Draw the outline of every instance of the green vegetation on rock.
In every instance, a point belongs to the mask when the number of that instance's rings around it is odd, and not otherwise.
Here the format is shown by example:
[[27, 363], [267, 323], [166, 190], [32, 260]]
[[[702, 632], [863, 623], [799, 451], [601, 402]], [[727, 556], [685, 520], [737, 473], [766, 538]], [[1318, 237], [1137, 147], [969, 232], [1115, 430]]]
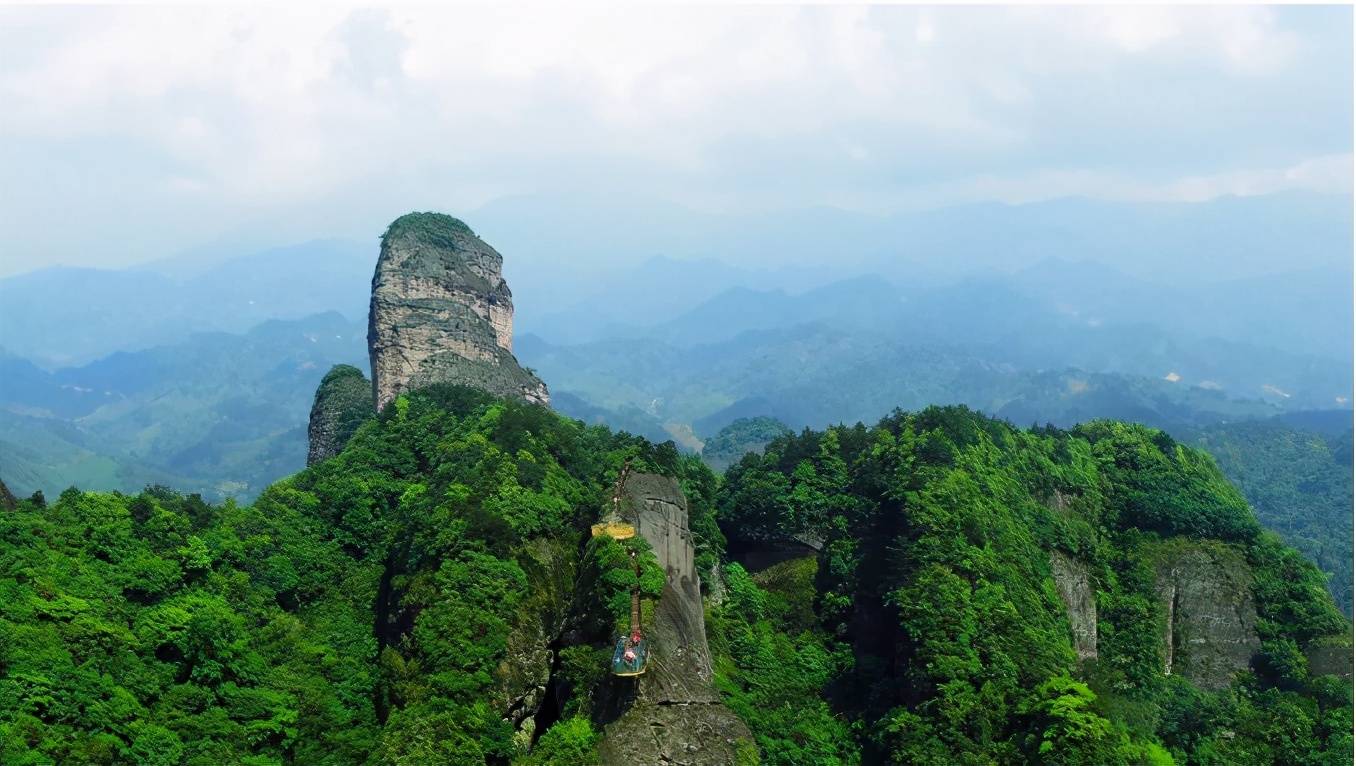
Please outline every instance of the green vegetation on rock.
[[1353, 492], [1351, 412], [1334, 412], [1332, 420], [1346, 424], [1329, 435], [1276, 420], [1225, 424], [1189, 433], [1191, 443], [1211, 452], [1223, 473], [1237, 485], [1263, 525], [1277, 533], [1329, 574], [1328, 588], [1349, 618], [1352, 613], [1352, 514]]
[[[1343, 679], [1310, 671], [1304, 653], [1328, 641], [1347, 642], [1350, 628], [1326, 594], [1321, 573], [1257, 524], [1246, 503], [1206, 456], [1150, 428], [1103, 421], [1073, 429], [1020, 430], [961, 408], [931, 408], [916, 414], [896, 413], [872, 429], [857, 425], [782, 437], [728, 470], [720, 496], [721, 522], [733, 542], [821, 537], [813, 624], [796, 649], [820, 646], [819, 657], [842, 657], [841, 669], [820, 690], [839, 719], [847, 722], [864, 762], [949, 764], [1012, 763], [1345, 763], [1352, 757], [1350, 665]], [[1077, 661], [1068, 612], [1051, 577], [1049, 550], [1086, 565], [1096, 606], [1097, 658]], [[759, 679], [763, 655], [776, 650], [771, 639], [756, 651], [732, 651], [726, 669], [733, 707], [748, 693], [777, 687], [738, 679]], [[767, 753], [811, 741], [793, 725], [766, 718], [767, 703], [755, 705], [750, 725]], [[760, 590], [735, 571], [731, 578], [731, 601], [767, 602], [776, 590]], [[1223, 606], [1173, 596], [1177, 582], [1229, 597]], [[814, 728], [839, 754], [819, 762], [847, 762], [832, 727]], [[1187, 554], [1207, 563], [1189, 570], [1176, 563]], [[741, 614], [778, 614], [763, 607], [742, 607]], [[792, 695], [796, 705], [811, 705], [810, 695]], [[1221, 613], [1238, 619], [1210, 627]], [[1172, 650], [1177, 673], [1164, 674]], [[781, 662], [794, 663], [797, 654], [782, 652]], [[1221, 556], [1237, 564], [1210, 565]], [[808, 711], [794, 721], [815, 721]]]
[[722, 428], [716, 435], [705, 442], [702, 449], [702, 457], [714, 470], [721, 471], [739, 460], [744, 454], [762, 450], [765, 445], [777, 437], [791, 432], [784, 424], [774, 418], [762, 416], [749, 418], [739, 418]]
[[[629, 702], [627, 687], [607, 672], [611, 647], [629, 609], [631, 547], [642, 562], [643, 622], [654, 619], [654, 597], [668, 586], [646, 544], [589, 537], [623, 466], [676, 478], [686, 497], [698, 573], [722, 573], [706, 601], [706, 626], [718, 694], [754, 735], [735, 750], [739, 763], [1339, 764], [1351, 760], [1350, 626], [1327, 597], [1322, 573], [1260, 526], [1209, 457], [1149, 428], [1101, 421], [1072, 430], [1022, 430], [957, 407], [893, 414], [878, 424], [781, 435], [718, 478], [695, 456], [468, 388], [439, 384], [404, 394], [356, 430], [341, 453], [269, 488], [251, 505], [213, 505], [157, 487], [135, 495], [67, 492], [50, 505], [37, 496], [0, 512], [0, 762], [7, 764], [590, 764], [598, 761]], [[1096, 612], [1096, 657], [1077, 659], [1068, 609], [1051, 567], [1054, 551], [1087, 575], [1061, 584], [1086, 589]], [[725, 536], [743, 542], [810, 540], [820, 551], [753, 572], [727, 559]], [[694, 705], [664, 708], [668, 726], [703, 713]]]
[[336, 365], [325, 376], [317, 389], [310, 416], [308, 431], [309, 448], [307, 464], [310, 465], [335, 456], [363, 423], [375, 416], [372, 398], [372, 385], [359, 369], [350, 365]]
[[456, 235], [475, 237], [475, 232], [461, 220], [446, 214], [433, 212], [413, 212], [401, 216], [393, 221], [382, 236], [382, 244], [385, 248], [395, 239], [408, 237], [424, 241], [435, 246], [452, 247], [456, 245]]

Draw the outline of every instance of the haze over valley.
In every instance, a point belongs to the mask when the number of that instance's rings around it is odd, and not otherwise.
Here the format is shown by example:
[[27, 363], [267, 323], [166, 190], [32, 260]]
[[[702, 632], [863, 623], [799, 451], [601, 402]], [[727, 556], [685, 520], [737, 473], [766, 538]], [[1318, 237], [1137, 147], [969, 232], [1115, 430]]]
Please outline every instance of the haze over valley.
[[1338, 764], [1352, 761], [1354, 266], [1351, 7], [588, 6], [0, 8], [0, 486], [0, 763], [586, 766], [882, 766], [898, 764]]

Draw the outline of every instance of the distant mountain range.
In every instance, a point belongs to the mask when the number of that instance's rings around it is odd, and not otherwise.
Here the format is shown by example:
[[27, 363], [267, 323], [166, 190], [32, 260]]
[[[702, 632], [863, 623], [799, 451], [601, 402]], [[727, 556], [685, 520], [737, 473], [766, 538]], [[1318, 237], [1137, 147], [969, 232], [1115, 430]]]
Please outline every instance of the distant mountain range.
[[340, 241], [317, 241], [233, 257], [180, 275], [176, 264], [156, 264], [157, 269], [105, 270], [56, 267], [0, 280], [0, 346], [47, 369], [81, 365], [119, 351], [136, 351], [179, 342], [198, 332], [244, 332], [269, 319], [296, 319], [333, 310], [353, 320], [365, 320], [375, 247]]
[[[557, 344], [533, 335], [519, 338], [519, 357], [542, 373], [558, 394], [570, 394], [596, 409], [648, 415], [651, 428], [694, 429], [698, 438], [710, 436], [736, 417], [773, 416], [794, 427], [821, 427], [841, 421], [873, 421], [895, 405], [910, 408], [939, 403], [964, 403], [1022, 424], [1036, 421], [1067, 425], [1093, 417], [1119, 417], [1165, 427], [1195, 426], [1297, 410], [1350, 407], [1352, 384], [1350, 353], [1335, 348], [1348, 333], [1335, 328], [1334, 316], [1350, 315], [1350, 300], [1331, 294], [1310, 304], [1335, 309], [1316, 312], [1293, 306], [1284, 310], [1290, 336], [1307, 335], [1310, 349], [1329, 344], [1331, 355], [1290, 350], [1286, 345], [1251, 339], [1246, 327], [1257, 315], [1246, 303], [1267, 304], [1249, 287], [1156, 288], [1102, 266], [1047, 259], [1014, 275], [967, 279], [935, 287], [899, 286], [877, 275], [854, 277], [801, 293], [734, 286], [665, 321], [614, 328], [611, 336], [589, 342]], [[1184, 306], [1233, 306], [1194, 320]], [[1229, 324], [1229, 317], [1240, 318], [1229, 337], [1211, 336], [1209, 327]]]
[[[771, 214], [710, 214], [644, 199], [516, 198], [497, 201], [466, 218], [505, 258], [505, 273], [515, 290], [517, 356], [547, 380], [557, 409], [590, 422], [602, 422], [695, 449], [738, 417], [771, 416], [796, 428], [878, 418], [893, 407], [960, 402], [1022, 424], [1118, 417], [1176, 429], [1352, 405], [1351, 198], [1291, 194], [1190, 204], [1137, 205], [1068, 200], [1020, 206], [982, 205], [890, 216], [822, 209]], [[332, 363], [367, 364], [362, 341], [377, 243], [329, 240], [233, 255], [229, 244], [123, 271], [55, 268], [0, 280], [0, 408], [6, 421], [0, 475], [18, 487], [126, 487], [161, 476], [220, 495], [244, 495], [303, 464], [303, 423], [314, 386]]]
[[333, 364], [348, 363], [366, 366], [365, 327], [333, 312], [296, 320], [268, 320], [244, 334], [204, 333], [149, 350], [116, 353], [93, 363], [49, 373], [16, 356], [0, 354], [0, 475], [17, 492], [58, 491], [68, 486], [136, 491], [149, 484], [166, 484], [214, 499], [252, 496], [269, 483], [302, 468], [306, 454], [306, 421], [313, 391]]
[[[1089, 318], [1111, 322], [1156, 317], [1197, 335], [1275, 346], [1296, 353], [1350, 356], [1352, 209], [1351, 197], [1292, 193], [1191, 203], [1126, 204], [1070, 199], [1023, 205], [970, 205], [931, 211], [877, 215], [824, 208], [768, 213], [714, 214], [644, 198], [516, 197], [497, 201], [462, 216], [506, 257], [505, 276], [514, 287], [518, 329], [562, 345], [615, 337], [627, 328], [665, 323], [732, 288], [798, 293], [856, 277], [874, 274], [906, 291], [928, 291], [975, 277], [1013, 279], [1015, 288], [1060, 299]], [[55, 268], [0, 279], [0, 345], [47, 368], [82, 364], [115, 351], [147, 348], [208, 330], [241, 332], [268, 318], [293, 319], [333, 309], [356, 321], [364, 319], [377, 241], [319, 240], [289, 247], [259, 249], [260, 232], [252, 230], [230, 240], [129, 270]], [[1063, 265], [1031, 270], [1043, 262]]]
[[[530, 337], [519, 340], [518, 355], [554, 385], [558, 397], [566, 393], [604, 412], [646, 413], [654, 426], [665, 427], [677, 438], [686, 426], [700, 437], [712, 435], [739, 417], [771, 416], [796, 428], [841, 422], [874, 421], [896, 406], [911, 409], [937, 403], [963, 403], [1021, 424], [1050, 422], [1064, 425], [1100, 417], [1116, 417], [1163, 427], [1198, 425], [1274, 415], [1284, 410], [1284, 403], [1231, 396], [1219, 390], [1186, 383], [1121, 373], [1097, 373], [1070, 367], [1053, 370], [1030, 370], [946, 347], [904, 345], [879, 335], [844, 331], [813, 324], [777, 331], [752, 331], [722, 343], [686, 348], [643, 339], [606, 341], [581, 346], [553, 347]], [[557, 405], [571, 414], [563, 399]]]

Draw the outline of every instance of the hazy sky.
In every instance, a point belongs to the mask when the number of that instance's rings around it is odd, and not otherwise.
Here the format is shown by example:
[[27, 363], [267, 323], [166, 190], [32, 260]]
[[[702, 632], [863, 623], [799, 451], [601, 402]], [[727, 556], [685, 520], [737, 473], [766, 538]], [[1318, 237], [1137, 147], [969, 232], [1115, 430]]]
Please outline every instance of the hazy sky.
[[516, 194], [646, 195], [712, 210], [757, 210], [824, 204], [873, 211], [991, 200], [1018, 202], [1072, 195], [1121, 200], [1194, 200], [1295, 189], [1349, 193], [1352, 185], [1352, 17], [1346, 7], [931, 8], [635, 7], [624, 9], [466, 7], [408, 10], [274, 9], [0, 8], [0, 275], [53, 264], [121, 266], [232, 237], [291, 238], [373, 236], [384, 222], [409, 209], [470, 210], [497, 197]]

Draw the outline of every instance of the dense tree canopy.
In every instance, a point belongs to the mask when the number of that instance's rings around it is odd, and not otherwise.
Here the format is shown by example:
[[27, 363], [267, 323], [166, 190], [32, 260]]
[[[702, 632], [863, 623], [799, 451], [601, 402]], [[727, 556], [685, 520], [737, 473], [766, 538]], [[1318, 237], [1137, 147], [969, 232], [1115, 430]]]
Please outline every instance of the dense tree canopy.
[[[713, 519], [714, 476], [694, 457], [681, 457], [676, 449], [561, 418], [540, 407], [499, 401], [469, 389], [435, 386], [398, 400], [358, 431], [343, 454], [271, 487], [251, 506], [215, 506], [156, 487], [135, 496], [68, 491], [49, 506], [29, 501], [0, 514], [0, 757], [5, 764], [93, 763], [398, 764], [502, 762], [526, 756], [531, 740], [516, 739], [501, 702], [512, 686], [512, 658], [523, 635], [553, 641], [570, 630], [576, 649], [597, 666], [629, 604], [630, 570], [615, 567], [620, 544], [583, 545], [623, 463], [680, 477], [690, 497], [701, 559], [710, 567], [724, 546]], [[594, 741], [586, 700], [599, 677], [579, 673], [571, 709], [578, 712], [541, 737], [531, 763], [587, 763]], [[657, 595], [663, 577], [648, 564], [645, 593]]]
[[1239, 487], [1264, 526], [1275, 531], [1329, 574], [1328, 587], [1349, 618], [1352, 614], [1353, 594], [1352, 506], [1353, 502], [1352, 436], [1349, 411], [1344, 416], [1346, 427], [1329, 435], [1276, 420], [1225, 424], [1189, 432], [1191, 443], [1211, 451], [1224, 474]]
[[[1020, 430], [957, 407], [894, 414], [878, 424], [784, 434], [717, 477], [693, 455], [464, 388], [435, 386], [401, 397], [357, 430], [343, 452], [269, 488], [252, 506], [214, 505], [158, 487], [134, 495], [69, 492], [50, 502], [36, 496], [0, 511], [0, 762], [7, 764], [592, 764], [607, 719], [610, 645], [628, 618], [631, 587], [641, 588], [647, 620], [664, 581], [643, 541], [589, 537], [623, 465], [676, 477], [687, 495], [718, 690], [756, 736], [745, 760], [769, 764], [1224, 763], [1333, 764], [1351, 761], [1351, 687], [1310, 661], [1315, 648], [1349, 646], [1349, 626], [1323, 591], [1323, 574], [1256, 524], [1248, 507], [1206, 456], [1148, 428], [1101, 421], [1072, 430]], [[1256, 606], [1260, 652], [1217, 692], [1163, 673], [1163, 607], [1155, 589], [1158, 561], [1185, 546], [1238, 558]], [[1096, 591], [1100, 656], [1077, 661], [1067, 613], [1051, 576], [1051, 550], [1085, 563]], [[725, 537], [762, 544], [791, 540], [820, 552], [755, 572], [728, 558]], [[632, 550], [643, 566], [639, 581], [629, 565]], [[531, 689], [549, 689], [529, 708]]]
[[[784, 436], [729, 469], [719, 499], [721, 523], [732, 540], [822, 539], [813, 604], [815, 619], [797, 650], [810, 646], [838, 661], [823, 688], [837, 722], [846, 721], [854, 736], [845, 749], [801, 762], [852, 763], [854, 741], [864, 762], [929, 763], [1338, 763], [1351, 759], [1349, 683], [1308, 671], [1302, 649], [1323, 641], [1349, 642], [1349, 627], [1322, 589], [1323, 574], [1260, 528], [1246, 503], [1207, 456], [1147, 427], [1097, 421], [1067, 432], [1052, 428], [1020, 430], [961, 408], [931, 408], [915, 414], [895, 413], [870, 430], [859, 425]], [[1177, 676], [1164, 676], [1163, 607], [1155, 587], [1157, 561], [1180, 546], [1217, 546], [1248, 561], [1263, 651], [1223, 692], [1206, 694]], [[1080, 664], [1072, 649], [1069, 619], [1051, 580], [1051, 550], [1088, 564], [1096, 591], [1100, 655]], [[769, 755], [816, 740], [762, 711], [815, 702], [759, 681], [758, 665], [736, 660], [737, 695], [783, 693], [782, 704], [758, 704], [749, 723]], [[780, 615], [760, 605], [773, 597], [752, 585], [739, 614]], [[770, 637], [751, 656], [778, 650]], [[812, 723], [812, 708], [804, 708], [794, 720]], [[745, 575], [731, 576], [733, 600]]]

